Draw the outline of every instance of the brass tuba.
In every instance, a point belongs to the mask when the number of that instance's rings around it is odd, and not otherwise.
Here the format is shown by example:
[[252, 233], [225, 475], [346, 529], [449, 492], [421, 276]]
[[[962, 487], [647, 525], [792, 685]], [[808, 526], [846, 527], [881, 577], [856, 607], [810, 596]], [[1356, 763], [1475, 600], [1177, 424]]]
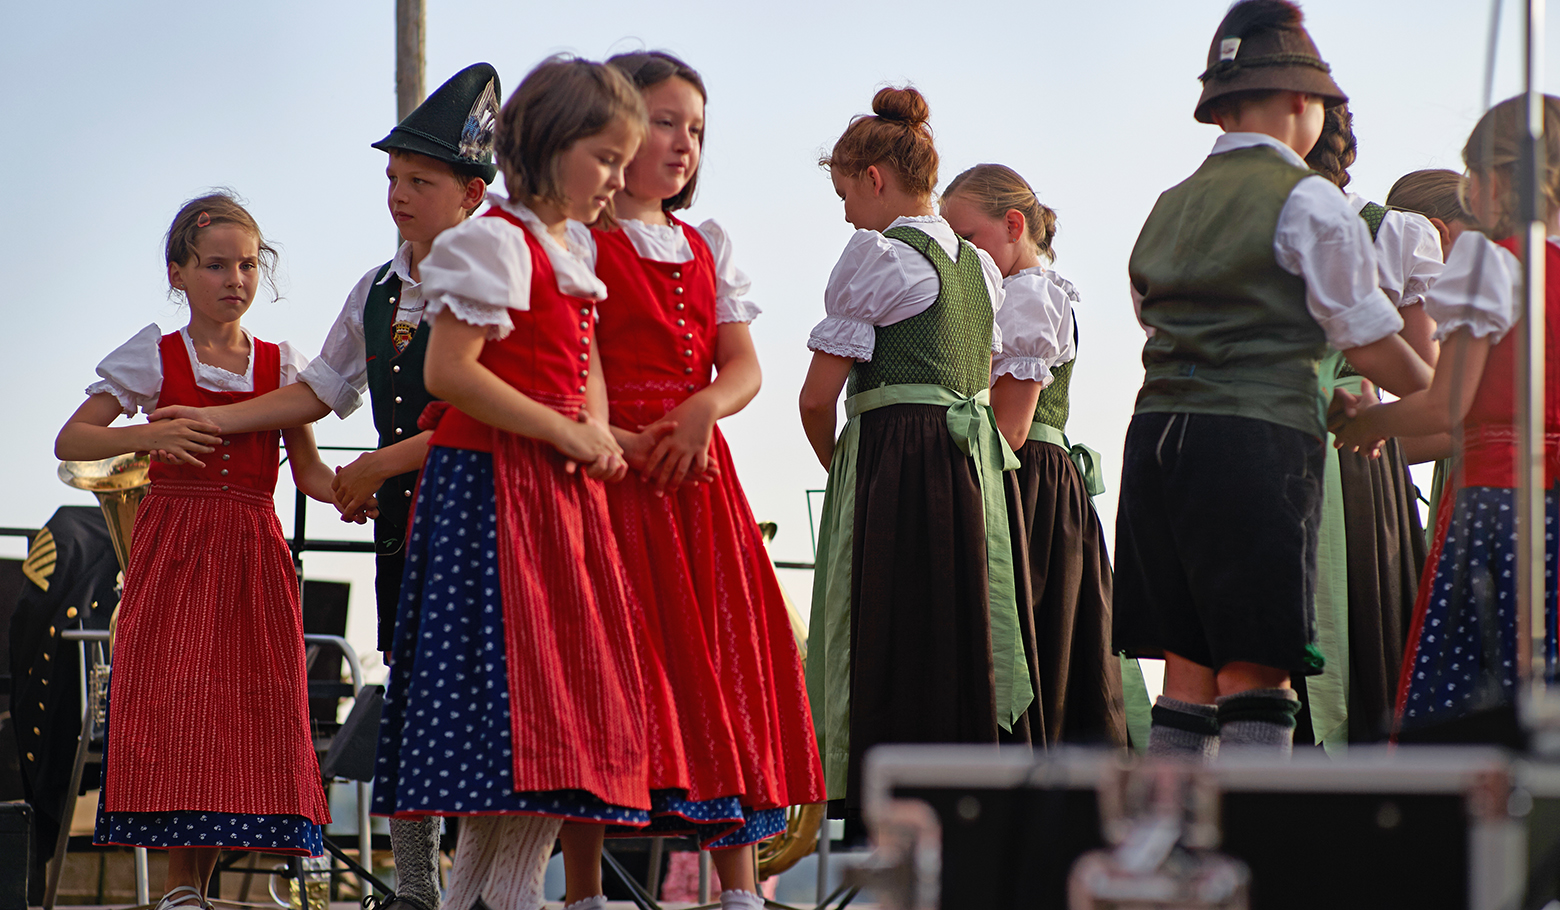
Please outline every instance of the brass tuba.
[[115, 553], [122, 570], [126, 568], [130, 551], [134, 519], [138, 508], [150, 484], [149, 476], [150, 458], [144, 454], [129, 453], [97, 461], [65, 461], [60, 463], [57, 473], [60, 480], [70, 486], [93, 492], [98, 499], [110, 534]]

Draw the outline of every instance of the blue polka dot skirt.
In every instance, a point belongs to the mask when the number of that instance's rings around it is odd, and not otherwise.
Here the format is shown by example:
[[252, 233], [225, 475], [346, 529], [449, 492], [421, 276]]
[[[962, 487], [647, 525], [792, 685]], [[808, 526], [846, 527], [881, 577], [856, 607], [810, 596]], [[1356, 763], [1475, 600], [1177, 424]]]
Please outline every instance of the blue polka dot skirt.
[[704, 849], [718, 849], [738, 847], [758, 842], [778, 834], [786, 828], [786, 810], [782, 808], [755, 810], [740, 805], [736, 797], [719, 798], [698, 802], [686, 800], [681, 790], [652, 791], [651, 823], [647, 828], [608, 827], [607, 836], [688, 836], [696, 838]]
[[[1399, 700], [1400, 729], [1415, 729], [1512, 702], [1515, 695], [1517, 648], [1529, 645], [1516, 642], [1517, 582], [1516, 489], [1472, 486], [1458, 491], [1449, 515], [1430, 587], [1420, 593]], [[1556, 662], [1555, 567], [1560, 548], [1556, 542], [1557, 495], [1553, 489], [1546, 494], [1545, 590], [1547, 603], [1546, 650], [1551, 675]]]
[[380, 815], [451, 815], [519, 813], [640, 827], [650, 823], [649, 811], [612, 805], [584, 790], [517, 792], [513, 789], [513, 751], [497, 549], [497, 527], [491, 453], [433, 446], [425, 465], [407, 544], [407, 560], [396, 624], [392, 666], [380, 731], [372, 811]]

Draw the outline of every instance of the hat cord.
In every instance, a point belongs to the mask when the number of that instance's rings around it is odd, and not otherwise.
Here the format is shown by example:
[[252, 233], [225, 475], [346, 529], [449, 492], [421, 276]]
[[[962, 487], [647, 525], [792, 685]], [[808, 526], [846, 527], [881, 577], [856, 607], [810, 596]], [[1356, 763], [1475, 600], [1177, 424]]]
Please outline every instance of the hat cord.
[[1274, 66], [1307, 66], [1315, 68], [1325, 73], [1330, 73], [1330, 66], [1318, 58], [1309, 54], [1294, 52], [1284, 52], [1250, 57], [1243, 59], [1231, 59], [1221, 60], [1208, 69], [1198, 77], [1201, 82], [1206, 83], [1210, 80], [1225, 80], [1233, 78], [1246, 69]]

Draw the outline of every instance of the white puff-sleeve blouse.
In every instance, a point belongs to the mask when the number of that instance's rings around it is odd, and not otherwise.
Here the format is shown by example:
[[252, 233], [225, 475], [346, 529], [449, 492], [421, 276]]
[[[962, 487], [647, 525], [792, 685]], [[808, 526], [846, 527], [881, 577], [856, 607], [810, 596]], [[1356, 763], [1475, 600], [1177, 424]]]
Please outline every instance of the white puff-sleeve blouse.
[[1040, 382], [1043, 389], [1052, 381], [1051, 369], [1073, 359], [1075, 352], [1073, 342], [1073, 306], [1078, 300], [1076, 289], [1069, 283], [1041, 265], [1014, 273], [1004, 280], [1005, 302], [996, 317], [1002, 331], [1002, 351], [993, 356], [992, 381], [1005, 374], [1020, 380]]
[[[85, 388], [88, 396], [103, 393], [111, 394], [117, 399], [125, 416], [132, 417], [139, 412], [149, 413], [157, 409], [163, 379], [160, 343], [163, 333], [156, 324], [149, 324], [104, 358], [95, 369], [100, 379]], [[197, 385], [210, 391], [249, 392], [254, 390], [253, 335], [245, 328], [244, 333], [251, 343], [251, 355], [243, 375], [200, 362], [186, 328], [180, 328], [179, 333], [192, 366]], [[285, 386], [296, 381], [298, 374], [310, 361], [286, 341], [278, 343], [280, 358], [280, 385]]]
[[[508, 310], [529, 310], [532, 270], [531, 254], [527, 241], [514, 224], [500, 217], [473, 217], [439, 235], [419, 268], [426, 322], [448, 307], [463, 323], [487, 327], [488, 339], [502, 339], [514, 328]], [[546, 251], [561, 293], [599, 301], [606, 297], [606, 287], [594, 274], [595, 248], [588, 227], [570, 220], [566, 229], [567, 247], [559, 243], [530, 209], [489, 192], [490, 201], [519, 218]]]
[[[871, 361], [875, 343], [875, 327], [895, 324], [927, 310], [937, 299], [941, 282], [931, 262], [916, 250], [875, 230], [856, 230], [830, 275], [825, 292], [825, 319], [812, 329], [808, 343], [809, 349], [861, 361]], [[952, 258], [959, 256], [960, 240], [946, 221], [939, 216], [898, 217], [889, 228], [906, 225], [927, 233]], [[1000, 313], [1004, 298], [1001, 274], [989, 255], [976, 249], [995, 314]], [[994, 319], [992, 334], [992, 352], [1002, 352], [1002, 329]]]
[[[752, 323], [763, 310], [746, 298], [751, 288], [751, 279], [734, 265], [730, 239], [723, 227], [711, 218], [697, 226], [696, 230], [709, 248], [714, 261], [716, 284], [716, 324], [739, 322]], [[668, 263], [685, 263], [693, 260], [693, 251], [681, 224], [657, 225], [634, 219], [626, 219], [618, 223], [641, 258]]]
[[1467, 328], [1476, 339], [1491, 335], [1491, 343], [1498, 343], [1515, 324], [1520, 315], [1523, 297], [1521, 263], [1510, 251], [1494, 243], [1481, 233], [1467, 230], [1457, 240], [1448, 256], [1443, 270], [1424, 298], [1424, 310], [1437, 324], [1435, 338], [1439, 341], [1459, 330]]
[[[1379, 286], [1393, 304], [1400, 308], [1422, 303], [1425, 293], [1443, 269], [1442, 254], [1439, 235], [1427, 219], [1419, 213], [1390, 210], [1385, 213], [1374, 238]], [[1365, 197], [1350, 193], [1346, 197], [1356, 215], [1368, 204]]]

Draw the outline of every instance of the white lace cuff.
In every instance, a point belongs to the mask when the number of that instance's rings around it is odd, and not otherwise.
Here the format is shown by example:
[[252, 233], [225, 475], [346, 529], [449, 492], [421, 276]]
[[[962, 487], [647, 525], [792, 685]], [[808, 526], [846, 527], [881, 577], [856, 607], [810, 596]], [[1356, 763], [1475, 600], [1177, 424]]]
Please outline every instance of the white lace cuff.
[[86, 387], [85, 394], [89, 397], [96, 394], [105, 393], [113, 395], [120, 404], [122, 412], [126, 417], [134, 417], [139, 411], [141, 404], [134, 393], [108, 380], [99, 380]]
[[471, 325], [487, 327], [487, 340], [500, 340], [507, 336], [514, 328], [507, 306], [479, 302], [449, 294], [442, 294], [427, 299], [424, 320], [430, 322], [438, 313], [447, 308], [460, 320]]
[[1009, 375], [1018, 380], [1039, 382], [1042, 389], [1048, 386], [1054, 379], [1045, 358], [1012, 356], [1004, 357], [1000, 355], [994, 359], [992, 370], [993, 381], [1000, 375]]
[[831, 315], [827, 317], [812, 330], [808, 343], [809, 349], [861, 361], [870, 361], [875, 347], [875, 328], [871, 323], [851, 317]]
[[751, 323], [763, 312], [758, 306], [747, 300], [735, 297], [718, 297], [716, 301], [716, 318], [717, 324], [730, 323]]

